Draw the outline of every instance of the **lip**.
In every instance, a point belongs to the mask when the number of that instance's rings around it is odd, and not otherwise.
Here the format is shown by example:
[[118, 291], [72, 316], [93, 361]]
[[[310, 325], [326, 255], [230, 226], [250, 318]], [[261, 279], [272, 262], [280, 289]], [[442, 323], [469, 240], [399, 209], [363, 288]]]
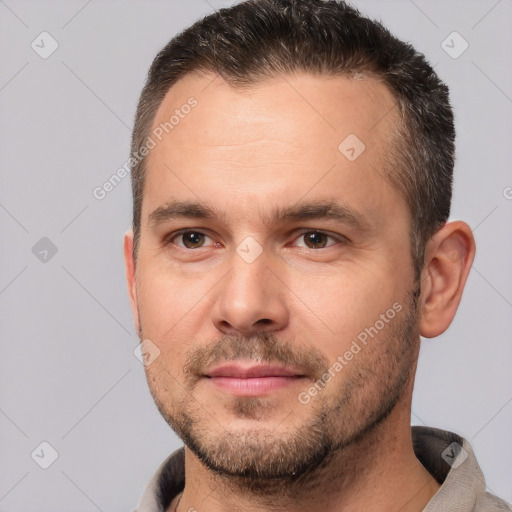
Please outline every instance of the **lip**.
[[208, 377], [225, 377], [245, 379], [263, 377], [296, 377], [303, 376], [302, 373], [291, 368], [280, 365], [271, 364], [245, 365], [241, 363], [231, 363], [219, 366], [207, 371], [205, 374]]
[[237, 362], [219, 366], [207, 371], [204, 376], [219, 390], [238, 396], [260, 396], [267, 395], [272, 392], [289, 386], [304, 378], [304, 374], [291, 368], [279, 365], [254, 364], [246, 365]]

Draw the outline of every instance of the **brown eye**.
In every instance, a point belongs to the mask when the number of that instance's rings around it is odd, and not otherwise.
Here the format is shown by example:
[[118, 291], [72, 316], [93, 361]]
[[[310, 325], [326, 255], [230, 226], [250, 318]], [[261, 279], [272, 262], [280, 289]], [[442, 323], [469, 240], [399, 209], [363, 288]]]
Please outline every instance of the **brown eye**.
[[195, 249], [199, 248], [203, 246], [206, 238], [209, 238], [202, 233], [193, 231], [188, 231], [180, 233], [172, 240], [176, 240], [176, 245], [189, 249]]
[[318, 232], [308, 232], [303, 235], [304, 241], [307, 247], [315, 249], [319, 248], [323, 248], [327, 245], [327, 241], [329, 236], [324, 233]]
[[346, 244], [349, 241], [342, 235], [332, 235], [322, 231], [314, 230], [308, 230], [310, 231], [303, 230], [299, 237], [292, 243], [296, 246], [307, 249], [321, 249], [328, 248], [334, 245]]

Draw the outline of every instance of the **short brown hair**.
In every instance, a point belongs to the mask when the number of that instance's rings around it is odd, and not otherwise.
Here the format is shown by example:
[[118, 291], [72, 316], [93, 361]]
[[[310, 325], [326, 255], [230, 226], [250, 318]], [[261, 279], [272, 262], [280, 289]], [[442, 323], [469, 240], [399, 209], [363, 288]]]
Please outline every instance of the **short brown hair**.
[[451, 205], [455, 131], [448, 90], [422, 55], [409, 44], [399, 40], [378, 22], [363, 16], [354, 8], [337, 0], [248, 0], [229, 8], [220, 10], [200, 20], [172, 39], [158, 54], [152, 64], [138, 104], [132, 140], [132, 169], [134, 252], [136, 258], [141, 220], [141, 209], [147, 158], [136, 158], [149, 135], [157, 110], [171, 86], [186, 75], [196, 71], [214, 72], [234, 87], [255, 84], [277, 75], [301, 71], [316, 75], [337, 75], [352, 76], [356, 73], [376, 77], [387, 86], [396, 100], [398, 119], [390, 153], [386, 159], [386, 178], [404, 194], [411, 216], [411, 249], [416, 278], [420, 275], [424, 262], [424, 253], [427, 240], [448, 220]]

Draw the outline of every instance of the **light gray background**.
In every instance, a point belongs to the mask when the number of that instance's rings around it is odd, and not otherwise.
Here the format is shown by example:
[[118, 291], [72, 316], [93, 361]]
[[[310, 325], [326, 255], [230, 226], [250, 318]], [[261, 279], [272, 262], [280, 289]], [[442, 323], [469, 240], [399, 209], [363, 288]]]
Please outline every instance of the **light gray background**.
[[[91, 194], [126, 161], [136, 103], [149, 65], [158, 50], [177, 32], [202, 15], [231, 2], [207, 0], [167, 1], [0, 1], [0, 42], [2, 49], [0, 76], [1, 129], [0, 146], [2, 178], [0, 192], [1, 259], [0, 264], [0, 321], [2, 352], [0, 371], [0, 508], [3, 512], [72, 510], [76, 512], [132, 510], [156, 466], [180, 443], [159, 414], [147, 390], [143, 367], [132, 353], [138, 342], [132, 326], [122, 260], [122, 235], [130, 225], [131, 201], [128, 177], [100, 202]], [[381, 19], [392, 31], [424, 52], [451, 89], [458, 131], [456, 179], [452, 218], [463, 218], [475, 229], [478, 252], [457, 317], [448, 331], [438, 339], [423, 342], [413, 406], [413, 423], [450, 429], [466, 437], [473, 445], [491, 491], [512, 502], [512, 389], [510, 371], [512, 364], [512, 189], [511, 160], [512, 71], [510, 67], [512, 0], [454, 1], [356, 1], [362, 11]], [[49, 32], [60, 46], [48, 59], [42, 59], [30, 46], [43, 30]], [[43, 440], [49, 442], [60, 455], [45, 471], [30, 456]], [[469, 48], [455, 60], [440, 45], [455, 30], [469, 43]], [[46, 262], [39, 261], [31, 249], [42, 237], [49, 237], [59, 251]]]

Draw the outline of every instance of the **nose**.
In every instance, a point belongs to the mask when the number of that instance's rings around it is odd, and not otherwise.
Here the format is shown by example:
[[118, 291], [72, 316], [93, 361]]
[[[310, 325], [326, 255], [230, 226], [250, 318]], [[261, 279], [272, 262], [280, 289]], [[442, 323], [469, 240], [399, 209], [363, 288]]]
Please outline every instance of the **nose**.
[[232, 260], [232, 268], [225, 276], [217, 288], [217, 295], [212, 311], [212, 321], [216, 328], [225, 334], [241, 333], [247, 336], [260, 332], [271, 332], [280, 330], [288, 324], [289, 314], [286, 302], [286, 287], [270, 268], [268, 259], [264, 252], [251, 264], [245, 261], [235, 253]]

